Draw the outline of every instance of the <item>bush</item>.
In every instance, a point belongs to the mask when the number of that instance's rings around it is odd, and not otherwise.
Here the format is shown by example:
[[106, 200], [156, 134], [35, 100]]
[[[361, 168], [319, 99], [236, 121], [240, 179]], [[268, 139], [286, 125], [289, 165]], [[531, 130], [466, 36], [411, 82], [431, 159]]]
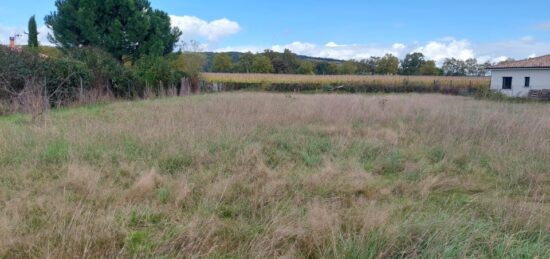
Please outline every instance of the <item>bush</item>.
[[147, 88], [146, 91], [152, 91], [158, 94], [162, 91], [176, 87], [180, 82], [180, 78], [185, 77], [184, 73], [175, 69], [173, 63], [172, 56], [165, 57], [159, 56], [149, 55], [143, 57], [136, 61], [135, 65], [133, 67], [133, 71], [139, 80], [141, 84]]
[[72, 58], [84, 62], [88, 68], [92, 71], [93, 77], [92, 86], [96, 89], [105, 89], [110, 92], [112, 92], [117, 97], [129, 97], [136, 96], [142, 93], [142, 89], [138, 82], [137, 78], [130, 70], [126, 68], [117, 60], [108, 53], [99, 49], [89, 47], [70, 50], [69, 54]]
[[77, 96], [79, 89], [89, 89], [93, 77], [92, 72], [88, 69], [84, 63], [66, 58], [61, 59], [40, 57], [36, 52], [23, 50], [21, 51], [13, 51], [5, 47], [0, 47], [0, 98], [11, 100], [20, 97], [28, 92], [37, 93], [44, 98], [51, 104], [61, 105], [73, 101]]

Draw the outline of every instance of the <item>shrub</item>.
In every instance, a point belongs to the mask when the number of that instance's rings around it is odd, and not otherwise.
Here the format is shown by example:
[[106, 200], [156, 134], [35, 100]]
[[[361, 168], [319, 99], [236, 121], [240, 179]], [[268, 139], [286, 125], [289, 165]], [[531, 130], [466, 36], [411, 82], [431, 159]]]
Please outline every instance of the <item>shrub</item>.
[[12, 102], [23, 95], [31, 92], [39, 95], [51, 104], [61, 105], [75, 100], [78, 89], [89, 89], [93, 76], [91, 72], [84, 63], [78, 61], [65, 58], [48, 58], [40, 57], [35, 51], [13, 51], [5, 47], [0, 47], [0, 98], [7, 99]]
[[82, 61], [91, 71], [93, 75], [93, 80], [91, 83], [94, 89], [104, 89], [112, 93], [118, 97], [131, 97], [142, 93], [142, 89], [138, 82], [137, 78], [130, 70], [126, 68], [117, 60], [108, 53], [100, 49], [88, 47], [89, 48], [84, 48], [74, 49], [69, 51], [69, 56], [75, 59]]

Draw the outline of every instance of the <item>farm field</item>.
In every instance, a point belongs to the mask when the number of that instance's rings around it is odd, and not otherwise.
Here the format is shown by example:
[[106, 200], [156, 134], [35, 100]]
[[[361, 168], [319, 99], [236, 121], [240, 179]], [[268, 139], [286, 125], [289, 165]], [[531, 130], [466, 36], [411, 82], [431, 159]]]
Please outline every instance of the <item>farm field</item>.
[[409, 86], [427, 88], [437, 87], [457, 89], [473, 88], [475, 89], [484, 88], [488, 88], [490, 84], [490, 78], [486, 77], [454, 77], [432, 76], [384, 76], [376, 75], [372, 76], [350, 75], [290, 75], [268, 74], [249, 74], [227, 73], [203, 73], [202, 75], [205, 81], [212, 83], [241, 84], [292, 84], [315, 85], [339, 85], [366, 86], [389, 89]]
[[434, 94], [403, 94], [375, 95], [319, 94], [311, 95], [238, 92], [109, 104], [56, 110], [33, 122], [28, 115], [0, 116], [0, 258], [184, 257], [293, 258], [501, 258], [550, 258], [550, 116], [548, 104], [481, 101], [465, 97]]

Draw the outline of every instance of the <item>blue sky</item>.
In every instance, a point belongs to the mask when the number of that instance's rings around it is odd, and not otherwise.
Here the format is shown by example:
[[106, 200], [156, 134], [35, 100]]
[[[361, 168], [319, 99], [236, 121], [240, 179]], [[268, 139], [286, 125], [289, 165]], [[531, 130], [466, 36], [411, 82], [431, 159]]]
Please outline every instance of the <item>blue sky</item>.
[[[483, 61], [490, 60], [494, 61], [508, 57], [519, 59], [534, 55], [550, 54], [550, 2], [539, 0], [509, 1], [469, 1], [404, 0], [386, 1], [373, 1], [343, 0], [339, 1], [287, 0], [272, 1], [226, 0], [151, 0], [153, 7], [163, 10], [172, 15], [173, 23], [184, 31], [184, 40], [194, 39], [200, 42], [204, 50], [223, 51], [227, 50], [258, 51], [268, 48], [279, 50], [289, 48], [301, 54], [346, 59], [359, 58], [390, 53], [400, 56], [412, 51], [420, 51], [438, 61], [448, 57], [466, 58], [475, 57]], [[8, 34], [24, 30], [29, 16], [36, 14], [40, 24], [45, 15], [54, 10], [54, 0], [18, 0], [4, 2], [0, 7], [0, 42], [6, 42]]]

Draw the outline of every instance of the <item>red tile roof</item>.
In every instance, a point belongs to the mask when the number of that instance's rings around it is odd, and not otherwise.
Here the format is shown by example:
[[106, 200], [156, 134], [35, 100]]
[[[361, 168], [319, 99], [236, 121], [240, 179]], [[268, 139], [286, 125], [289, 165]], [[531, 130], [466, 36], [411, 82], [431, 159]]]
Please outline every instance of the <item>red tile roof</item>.
[[550, 55], [546, 55], [539, 57], [531, 58], [523, 60], [515, 61], [511, 61], [503, 62], [493, 66], [489, 67], [489, 69], [503, 69], [524, 68], [550, 68]]

